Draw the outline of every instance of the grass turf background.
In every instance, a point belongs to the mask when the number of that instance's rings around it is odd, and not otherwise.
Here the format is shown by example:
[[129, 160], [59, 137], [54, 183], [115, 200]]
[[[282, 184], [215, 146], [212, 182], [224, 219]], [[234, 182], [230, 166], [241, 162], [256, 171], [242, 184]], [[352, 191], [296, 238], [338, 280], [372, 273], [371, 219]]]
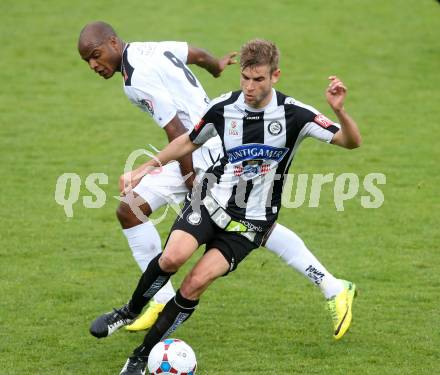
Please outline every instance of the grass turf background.
[[[340, 342], [332, 342], [329, 316], [318, 291], [269, 252], [259, 249], [241, 265], [239, 271], [215, 283], [205, 295], [195, 316], [174, 334], [190, 343], [197, 353], [201, 374], [435, 374], [440, 359], [439, 310], [439, 149], [435, 144], [440, 113], [439, 74], [440, 7], [436, 1], [357, 1], [196, 1], [147, 2], [143, 1], [20, 1], [2, 0], [0, 7], [0, 37], [2, 48], [0, 63], [0, 146], [1, 156], [0, 235], [0, 374], [117, 374], [130, 351], [141, 341], [141, 335], [121, 333], [100, 342], [87, 334], [89, 323], [96, 315], [125, 302], [136, 283], [139, 273], [115, 218], [117, 180], [129, 152], [150, 142], [160, 148], [166, 143], [164, 135], [147, 116], [130, 105], [121, 90], [121, 81], [118, 76], [107, 82], [92, 74], [76, 52], [77, 35], [84, 24], [97, 18], [111, 23], [125, 40], [185, 40], [219, 55], [239, 48], [242, 43], [253, 37], [272, 39], [280, 46], [282, 77], [277, 88], [331, 115], [323, 97], [328, 75], [335, 73], [350, 87], [346, 107], [360, 125], [364, 142], [361, 148], [352, 152], [310, 141], [305, 142], [290, 172], [295, 173], [334, 173], [353, 172], [362, 177], [373, 171], [387, 175], [384, 205], [378, 209], [363, 209], [359, 203], [363, 190], [338, 213], [333, 205], [332, 184], [324, 186], [319, 208], [303, 207], [281, 212], [280, 222], [294, 229], [334, 274], [356, 281], [361, 292], [354, 309], [354, 322], [351, 332]], [[74, 206], [74, 218], [67, 219], [62, 208], [53, 200], [57, 176], [67, 172], [77, 173], [82, 179], [81, 197], [89, 194], [83, 184], [88, 174], [101, 171], [109, 176], [109, 184], [101, 186], [108, 196], [104, 208], [86, 210], [79, 200]], [[217, 80], [197, 68], [193, 68], [211, 97], [238, 87], [238, 67], [231, 67]], [[158, 227], [164, 240], [173, 219], [172, 214]], [[192, 261], [173, 280], [177, 286]]]

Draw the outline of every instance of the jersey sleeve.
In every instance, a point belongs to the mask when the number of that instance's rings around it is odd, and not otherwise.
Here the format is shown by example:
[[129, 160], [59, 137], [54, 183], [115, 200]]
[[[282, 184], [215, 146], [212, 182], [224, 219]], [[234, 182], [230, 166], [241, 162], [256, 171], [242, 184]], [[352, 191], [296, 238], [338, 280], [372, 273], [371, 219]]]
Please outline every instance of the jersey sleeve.
[[334, 136], [340, 129], [340, 125], [329, 119], [313, 107], [300, 102], [289, 97], [290, 103], [288, 104], [293, 104], [297, 107], [296, 116], [298, 121], [300, 121], [302, 129], [301, 134], [302, 138], [311, 137], [324, 142], [330, 143]]
[[324, 142], [330, 143], [334, 136], [340, 129], [340, 125], [334, 122], [323, 115], [324, 114], [318, 114], [314, 115], [313, 120], [305, 124], [304, 129], [305, 127], [305, 136], [314, 138]]
[[210, 139], [218, 135], [218, 133], [215, 127], [214, 111], [211, 107], [208, 110], [198, 123], [194, 126], [193, 130], [189, 133], [190, 140], [195, 144], [200, 145], [206, 143]]
[[187, 62], [189, 47], [187, 43], [185, 42], [165, 41], [167, 42], [159, 42], [159, 44], [162, 50], [171, 52], [171, 53], [184, 63], [186, 63]]
[[176, 107], [169, 93], [165, 88], [161, 88], [157, 86], [149, 85], [148, 86], [142, 85], [145, 86], [141, 89], [137, 87], [133, 87], [126, 88], [126, 92], [131, 102], [137, 106], [143, 111], [148, 113], [161, 128], [165, 127], [175, 116], [177, 113]]

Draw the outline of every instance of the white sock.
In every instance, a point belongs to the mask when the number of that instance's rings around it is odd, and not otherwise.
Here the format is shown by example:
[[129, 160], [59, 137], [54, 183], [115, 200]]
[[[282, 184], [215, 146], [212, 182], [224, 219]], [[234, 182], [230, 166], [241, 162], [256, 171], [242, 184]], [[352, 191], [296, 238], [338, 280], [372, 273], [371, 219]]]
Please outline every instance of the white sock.
[[337, 279], [330, 273], [326, 269], [307, 248], [301, 238], [292, 231], [277, 223], [274, 229], [266, 242], [265, 247], [269, 250], [280, 256], [288, 265], [301, 273], [317, 286], [319, 286], [326, 299], [334, 296], [344, 289], [341, 281]]
[[[123, 232], [127, 239], [134, 258], [143, 273], [145, 271], [150, 261], [161, 252], [161, 239], [154, 225], [149, 221], [127, 229], [123, 229]], [[174, 288], [169, 280], [156, 294], [153, 298], [155, 302], [164, 304], [174, 297], [175, 293]]]

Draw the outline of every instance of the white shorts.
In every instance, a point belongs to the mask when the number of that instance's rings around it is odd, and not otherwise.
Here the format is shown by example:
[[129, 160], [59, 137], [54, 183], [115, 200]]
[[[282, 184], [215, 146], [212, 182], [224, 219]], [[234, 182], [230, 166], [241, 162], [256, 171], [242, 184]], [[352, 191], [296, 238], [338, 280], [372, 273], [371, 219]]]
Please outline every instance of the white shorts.
[[[180, 167], [178, 162], [172, 162], [162, 167], [162, 170], [157, 174], [149, 174], [143, 177], [140, 182], [133, 190], [147, 202], [153, 212], [165, 204], [180, 203], [184, 200], [188, 191], [181, 173]], [[193, 153], [193, 166], [196, 173], [196, 178], [202, 176], [204, 173], [217, 159], [223, 155], [223, 150], [221, 141], [219, 136], [211, 139]]]

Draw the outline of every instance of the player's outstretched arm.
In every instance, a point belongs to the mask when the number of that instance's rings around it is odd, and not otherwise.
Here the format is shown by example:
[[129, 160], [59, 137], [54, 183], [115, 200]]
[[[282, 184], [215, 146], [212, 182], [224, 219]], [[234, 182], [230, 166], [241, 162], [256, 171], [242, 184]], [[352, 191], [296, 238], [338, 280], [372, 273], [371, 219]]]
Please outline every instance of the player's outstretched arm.
[[361, 137], [360, 132], [356, 123], [348, 114], [344, 109], [344, 105], [347, 89], [341, 80], [335, 76], [329, 76], [330, 83], [326, 91], [326, 99], [338, 118], [341, 128], [334, 136], [331, 142], [332, 143], [345, 148], [352, 149], [359, 147], [361, 144]]
[[190, 154], [202, 145], [194, 144], [189, 137], [189, 133], [185, 133], [176, 138], [170, 143], [151, 160], [143, 164], [134, 170], [125, 174], [120, 177], [119, 183], [120, 193], [125, 194], [131, 190], [139, 183], [143, 176], [164, 165], [172, 161], [180, 159], [184, 156]]
[[228, 65], [236, 64], [237, 62], [235, 58], [238, 52], [231, 52], [220, 58], [215, 57], [205, 50], [193, 46], [189, 46], [187, 60], [187, 64], [195, 64], [205, 69], [215, 77], [218, 78]]

